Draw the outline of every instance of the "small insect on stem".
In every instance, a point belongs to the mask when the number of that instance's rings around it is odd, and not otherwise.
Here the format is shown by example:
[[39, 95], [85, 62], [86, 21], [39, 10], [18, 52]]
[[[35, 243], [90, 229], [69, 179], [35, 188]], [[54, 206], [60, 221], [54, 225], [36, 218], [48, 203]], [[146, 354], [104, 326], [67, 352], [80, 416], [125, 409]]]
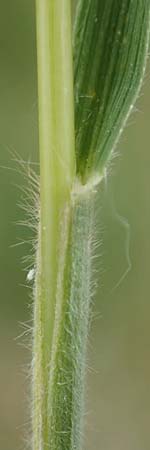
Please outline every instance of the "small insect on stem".
[[26, 278], [27, 282], [32, 282], [34, 278], [35, 274], [35, 270], [33, 267], [32, 270], [31, 268], [27, 274], [27, 277]]

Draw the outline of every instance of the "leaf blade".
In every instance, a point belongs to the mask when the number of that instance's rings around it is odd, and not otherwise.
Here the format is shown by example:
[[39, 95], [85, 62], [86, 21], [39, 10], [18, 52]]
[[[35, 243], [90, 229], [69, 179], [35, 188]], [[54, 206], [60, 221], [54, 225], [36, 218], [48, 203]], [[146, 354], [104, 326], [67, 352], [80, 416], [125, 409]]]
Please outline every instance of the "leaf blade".
[[102, 173], [112, 155], [113, 150], [123, 129], [129, 114], [136, 99], [143, 77], [148, 49], [150, 22], [150, 4], [148, 0], [113, 0], [109, 1], [101, 0], [101, 3], [97, 0], [79, 0], [76, 11], [73, 34], [74, 56], [75, 111], [77, 172], [85, 180], [94, 173]]

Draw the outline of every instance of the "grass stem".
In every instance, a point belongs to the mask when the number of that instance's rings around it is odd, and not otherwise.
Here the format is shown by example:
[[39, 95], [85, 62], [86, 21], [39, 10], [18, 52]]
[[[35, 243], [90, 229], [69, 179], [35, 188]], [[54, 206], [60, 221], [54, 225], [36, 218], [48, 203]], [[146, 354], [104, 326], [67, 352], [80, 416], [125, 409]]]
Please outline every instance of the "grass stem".
[[40, 171], [40, 219], [39, 240], [37, 254], [37, 262], [35, 294], [34, 328], [33, 349], [33, 450], [39, 450], [44, 449], [44, 444], [47, 445], [48, 427], [47, 407], [49, 372], [55, 311], [56, 284], [58, 265], [58, 253], [60, 213], [69, 197], [75, 173], [74, 125], [73, 73], [72, 62], [71, 35], [71, 9], [70, 0], [36, 0], [37, 38], [38, 85], [39, 125]]

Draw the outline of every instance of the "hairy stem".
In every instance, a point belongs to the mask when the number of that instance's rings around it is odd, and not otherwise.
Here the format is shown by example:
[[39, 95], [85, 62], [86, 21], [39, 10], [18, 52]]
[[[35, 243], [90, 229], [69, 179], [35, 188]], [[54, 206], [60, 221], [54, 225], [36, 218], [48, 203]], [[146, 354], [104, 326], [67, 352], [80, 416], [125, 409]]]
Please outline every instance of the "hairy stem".
[[[83, 414], [84, 373], [91, 295], [91, 280], [92, 242], [95, 195], [94, 187], [102, 178], [115, 145], [134, 102], [143, 76], [149, 40], [149, 17], [150, 11], [149, 0], [112, 0], [108, 3], [104, 0], [78, 0], [73, 34], [74, 54], [74, 76], [75, 106], [73, 88], [71, 13], [71, 0], [36, 0], [39, 119], [40, 177], [40, 200], [39, 231], [36, 266], [33, 345], [33, 383], [32, 428], [32, 450], [81, 450], [81, 426]], [[76, 117], [76, 135], [74, 128], [74, 108]], [[75, 151], [75, 134], [76, 136], [76, 154]]]
[[81, 443], [81, 436], [83, 412], [84, 386], [84, 375], [87, 337], [88, 333], [90, 304], [91, 298], [91, 269], [93, 234], [93, 223], [94, 199], [95, 195], [94, 191], [86, 192], [81, 185], [79, 191], [75, 192], [71, 203], [64, 212], [64, 217], [62, 222], [60, 248], [60, 263], [57, 286], [55, 326], [53, 340], [49, 390], [49, 407], [48, 411], [49, 423], [49, 437], [48, 441], [50, 450], [79, 450]]
[[40, 158], [40, 222], [35, 289], [33, 353], [33, 450], [45, 450], [45, 446], [48, 446], [48, 415], [47, 411], [48, 401], [49, 370], [51, 358], [52, 340], [54, 325], [57, 275], [59, 262], [58, 257], [60, 212], [69, 199], [75, 171], [74, 126], [73, 76], [72, 65], [71, 32], [71, 13], [70, 0], [36, 0], [37, 32], [38, 82], [39, 112], [39, 136]]

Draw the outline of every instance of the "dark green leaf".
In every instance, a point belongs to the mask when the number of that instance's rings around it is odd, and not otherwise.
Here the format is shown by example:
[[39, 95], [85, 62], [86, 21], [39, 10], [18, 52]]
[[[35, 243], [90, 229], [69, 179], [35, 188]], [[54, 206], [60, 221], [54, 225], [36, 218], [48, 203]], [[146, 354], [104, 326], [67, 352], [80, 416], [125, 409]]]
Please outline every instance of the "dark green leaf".
[[110, 157], [134, 103], [142, 80], [144, 71], [149, 39], [150, 11], [150, 0], [78, 0], [75, 17], [73, 38], [74, 48], [74, 65], [76, 143], [77, 169], [78, 173], [84, 181], [91, 175], [95, 173], [102, 173]]

